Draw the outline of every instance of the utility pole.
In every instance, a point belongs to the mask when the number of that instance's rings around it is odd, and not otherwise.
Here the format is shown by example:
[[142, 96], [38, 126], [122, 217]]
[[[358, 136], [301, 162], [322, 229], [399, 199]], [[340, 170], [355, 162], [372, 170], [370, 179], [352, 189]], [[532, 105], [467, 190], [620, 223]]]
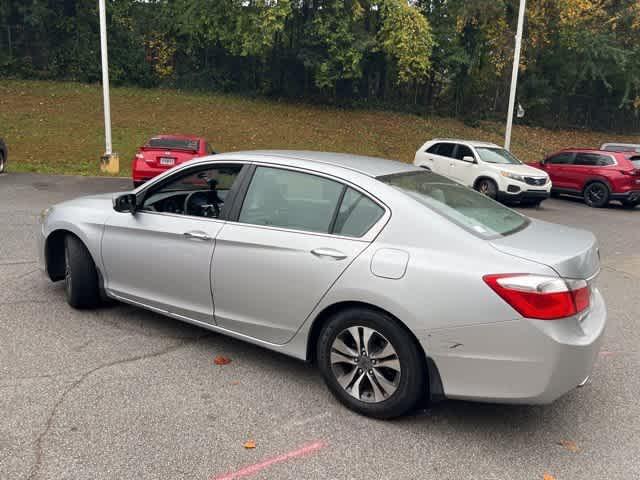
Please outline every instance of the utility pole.
[[113, 174], [119, 173], [119, 159], [118, 155], [113, 153], [112, 148], [110, 102], [108, 61], [105, 0], [98, 0], [99, 6], [100, 34], [102, 73], [103, 94], [105, 133], [105, 150], [104, 154], [101, 158], [101, 171]]
[[526, 7], [526, 0], [520, 0], [518, 16], [517, 30], [515, 40], [515, 45], [513, 65], [511, 81], [507, 119], [505, 135], [505, 141], [504, 148], [508, 150], [510, 149], [512, 127], [518, 75], [520, 59], [521, 45], [522, 39], [524, 18]]

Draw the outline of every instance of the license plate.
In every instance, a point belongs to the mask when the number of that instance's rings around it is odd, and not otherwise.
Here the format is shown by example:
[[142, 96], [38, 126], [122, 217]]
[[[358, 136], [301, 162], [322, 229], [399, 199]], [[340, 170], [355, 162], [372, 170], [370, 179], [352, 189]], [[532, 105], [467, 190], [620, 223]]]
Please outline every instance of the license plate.
[[175, 158], [169, 157], [161, 157], [160, 160], [160, 164], [163, 165], [174, 165], [175, 163]]

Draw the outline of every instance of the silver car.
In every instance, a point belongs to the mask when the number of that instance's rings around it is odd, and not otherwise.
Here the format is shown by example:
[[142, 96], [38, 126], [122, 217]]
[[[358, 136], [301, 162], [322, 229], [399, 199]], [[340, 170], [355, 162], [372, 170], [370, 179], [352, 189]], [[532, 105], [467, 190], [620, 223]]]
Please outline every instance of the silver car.
[[411, 165], [381, 159], [329, 153], [273, 151], [231, 153], [197, 159], [171, 169], [130, 193], [92, 196], [57, 204], [41, 213], [41, 262], [52, 281], [64, 280], [67, 300], [74, 308], [96, 307], [104, 296], [135, 305], [304, 360], [316, 362], [329, 388], [347, 407], [372, 417], [387, 418], [405, 414], [425, 397], [536, 404], [551, 402], [588, 379], [601, 342], [606, 322], [605, 303], [594, 282], [599, 270], [598, 246], [592, 233], [531, 219], [453, 181]]

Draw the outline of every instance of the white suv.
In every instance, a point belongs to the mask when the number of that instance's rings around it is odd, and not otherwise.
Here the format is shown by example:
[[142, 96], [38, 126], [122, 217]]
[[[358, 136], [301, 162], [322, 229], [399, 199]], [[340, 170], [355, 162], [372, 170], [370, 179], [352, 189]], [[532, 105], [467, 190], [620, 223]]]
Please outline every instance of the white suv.
[[425, 143], [415, 154], [414, 164], [448, 177], [498, 200], [519, 202], [528, 205], [537, 205], [550, 196], [551, 184], [548, 174], [538, 169], [524, 164], [504, 148], [492, 143], [451, 139], [434, 139]]

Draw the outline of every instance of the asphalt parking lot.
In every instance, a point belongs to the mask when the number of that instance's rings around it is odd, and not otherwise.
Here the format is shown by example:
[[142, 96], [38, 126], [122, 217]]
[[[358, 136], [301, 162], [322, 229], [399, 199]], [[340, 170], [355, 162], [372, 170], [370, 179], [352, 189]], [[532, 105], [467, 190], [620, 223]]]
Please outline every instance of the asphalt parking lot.
[[[603, 267], [598, 283], [608, 304], [610, 318], [605, 342], [589, 383], [548, 406], [508, 406], [446, 401], [399, 420], [386, 422], [363, 418], [343, 408], [327, 391], [316, 369], [301, 362], [130, 306], [115, 304], [93, 311], [75, 311], [66, 304], [61, 283], [53, 284], [37, 269], [36, 226], [39, 210], [53, 203], [85, 194], [128, 189], [129, 180], [16, 174], [0, 175], [0, 454], [0, 479], [225, 479], [238, 478], [273, 479], [542, 479], [545, 472], [559, 479], [640, 479], [640, 208], [630, 211], [613, 207], [596, 211], [574, 200], [550, 199], [539, 209], [523, 209], [527, 215], [592, 230], [600, 239]], [[231, 358], [229, 365], [213, 364], [217, 354]], [[244, 449], [246, 440], [255, 440], [256, 449]]]

